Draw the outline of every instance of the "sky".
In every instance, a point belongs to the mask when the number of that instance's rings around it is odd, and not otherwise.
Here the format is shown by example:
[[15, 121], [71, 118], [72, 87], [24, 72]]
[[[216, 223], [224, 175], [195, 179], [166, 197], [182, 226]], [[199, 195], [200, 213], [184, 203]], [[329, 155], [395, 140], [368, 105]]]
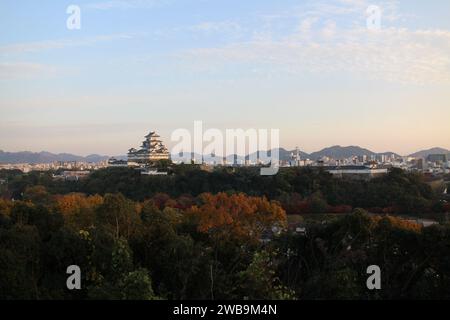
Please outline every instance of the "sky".
[[[180, 127], [193, 131], [194, 120], [203, 121], [204, 128], [233, 129], [280, 129], [280, 146], [288, 149], [299, 148], [309, 153], [333, 145], [359, 145], [377, 152], [393, 151], [405, 155], [419, 150], [438, 146], [450, 149], [450, 2], [446, 0], [373, 1], [369, 0], [296, 1], [286, 0], [79, 0], [64, 1], [44, 0], [1, 0], [0, 5], [0, 151], [68, 152], [82, 155], [93, 154], [122, 155], [131, 147], [138, 147], [149, 130], [156, 130], [170, 148], [174, 143], [170, 141], [171, 133]], [[69, 29], [67, 8], [71, 5], [80, 7], [80, 29]], [[372, 4], [381, 9], [379, 29], [368, 26], [368, 8]]]

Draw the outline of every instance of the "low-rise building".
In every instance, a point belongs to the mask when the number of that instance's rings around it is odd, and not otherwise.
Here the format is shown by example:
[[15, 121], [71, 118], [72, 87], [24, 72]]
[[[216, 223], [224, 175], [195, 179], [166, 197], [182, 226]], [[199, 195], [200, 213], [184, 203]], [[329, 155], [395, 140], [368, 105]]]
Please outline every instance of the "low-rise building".
[[110, 158], [108, 161], [108, 167], [128, 167], [128, 162], [125, 160], [119, 160], [115, 158]]
[[335, 177], [341, 178], [346, 177], [358, 179], [370, 179], [375, 177], [384, 175], [388, 173], [388, 168], [374, 168], [366, 166], [327, 166], [329, 167], [324, 167], [326, 171], [330, 173]]

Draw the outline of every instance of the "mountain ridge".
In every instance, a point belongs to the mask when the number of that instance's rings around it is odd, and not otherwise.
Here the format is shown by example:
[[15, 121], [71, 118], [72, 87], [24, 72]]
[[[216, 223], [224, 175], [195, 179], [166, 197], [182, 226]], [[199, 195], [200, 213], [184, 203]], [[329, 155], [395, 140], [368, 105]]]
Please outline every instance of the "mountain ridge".
[[57, 161], [70, 162], [68, 161], [87, 162], [98, 162], [106, 160], [110, 157], [96, 154], [92, 154], [85, 156], [81, 156], [68, 153], [59, 153], [57, 154], [46, 151], [36, 152], [25, 151], [15, 152], [6, 152], [0, 149], [0, 163], [15, 163], [13, 164], [22, 163], [49, 163]]
[[334, 146], [328, 147], [310, 154], [310, 158], [313, 160], [317, 160], [323, 157], [327, 157], [337, 159], [348, 158], [354, 156], [362, 156], [364, 155], [369, 156], [376, 155], [376, 153], [367, 149], [356, 146], [344, 146], [336, 145]]
[[[81, 156], [69, 153], [52, 153], [47, 151], [35, 152], [28, 151], [12, 152], [7, 152], [0, 149], [0, 163], [49, 163], [57, 161], [99, 162], [109, 159], [111, 156], [95, 154], [91, 154], [86, 156]], [[378, 153], [358, 146], [346, 146], [334, 145], [309, 154], [303, 151], [299, 150], [300, 157], [303, 159], [317, 160], [323, 157], [328, 157], [337, 159], [348, 158], [354, 156], [360, 156], [393, 155], [400, 157], [400, 155], [394, 152], [390, 151]], [[437, 147], [418, 151], [407, 156], [421, 158], [425, 158], [430, 154], [450, 154], [448, 149]], [[280, 156], [280, 160], [289, 160], [293, 152], [295, 154], [296, 150], [288, 150], [284, 148], [279, 148]], [[126, 159], [125, 155], [113, 156], [118, 159]]]
[[429, 155], [432, 154], [450, 154], [450, 150], [443, 148], [439, 147], [436, 147], [419, 151], [418, 151], [409, 155], [410, 157], [425, 158]]

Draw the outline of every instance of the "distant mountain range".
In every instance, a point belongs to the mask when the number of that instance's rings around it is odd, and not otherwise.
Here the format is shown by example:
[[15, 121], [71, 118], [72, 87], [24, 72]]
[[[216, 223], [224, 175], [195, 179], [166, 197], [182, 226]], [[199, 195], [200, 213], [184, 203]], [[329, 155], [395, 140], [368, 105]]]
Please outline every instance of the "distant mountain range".
[[67, 161], [90, 162], [98, 162], [103, 161], [109, 158], [109, 156], [104, 156], [95, 154], [89, 155], [85, 157], [66, 153], [55, 154], [48, 152], [43, 151], [38, 153], [31, 152], [27, 151], [19, 152], [5, 152], [0, 149], [0, 163], [49, 163], [57, 161]]
[[369, 157], [379, 155], [394, 155], [400, 157], [398, 154], [392, 152], [376, 153], [367, 149], [356, 146], [349, 146], [345, 147], [339, 146], [332, 146], [310, 154], [309, 157], [310, 159], [315, 160], [319, 159], [323, 157], [327, 157], [337, 159], [349, 158], [353, 156], [363, 156], [365, 155]]
[[316, 160], [322, 157], [328, 157], [336, 159], [340, 159], [355, 156], [364, 156], [362, 155], [370, 156], [375, 155], [375, 153], [367, 149], [362, 148], [355, 146], [342, 147], [340, 146], [332, 146], [310, 154], [310, 158]]
[[[55, 154], [43, 151], [38, 153], [28, 152], [30, 151], [16, 152], [5, 152], [0, 149], [0, 163], [49, 163], [59, 161], [99, 162], [106, 160], [111, 157], [109, 156], [94, 154], [86, 156], [85, 157], [66, 153]], [[323, 157], [328, 157], [338, 159], [349, 158], [353, 156], [360, 156], [393, 155], [400, 157], [401, 156], [393, 152], [389, 152], [377, 153], [367, 149], [356, 146], [332, 146], [310, 154], [299, 150], [300, 157], [303, 159], [317, 160]], [[436, 147], [431, 149], [419, 151], [410, 155], [412, 157], [425, 158], [430, 154], [450, 154], [450, 151], [446, 149]], [[280, 147], [279, 152], [280, 160], [289, 160], [291, 156], [291, 153], [295, 153], [295, 149], [290, 151]], [[114, 156], [118, 159], [126, 159], [126, 156]]]
[[433, 154], [450, 154], [450, 150], [449, 150], [442, 148], [431, 148], [431, 149], [419, 151], [410, 155], [411, 157], [422, 158], [426, 158], [428, 155]]

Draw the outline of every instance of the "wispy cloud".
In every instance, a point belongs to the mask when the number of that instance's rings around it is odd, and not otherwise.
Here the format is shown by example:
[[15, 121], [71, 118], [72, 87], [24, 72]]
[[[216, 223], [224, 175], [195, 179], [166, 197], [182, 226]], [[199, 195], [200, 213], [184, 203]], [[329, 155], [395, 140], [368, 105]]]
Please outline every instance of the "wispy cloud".
[[[318, 42], [317, 38], [312, 39], [299, 39], [294, 37], [280, 40], [241, 42], [223, 47], [194, 49], [187, 51], [185, 57], [197, 60], [204, 64], [214, 65], [221, 64], [225, 66], [231, 63], [247, 63], [265, 68], [271, 72], [295, 74], [312, 73], [320, 74], [337, 72], [357, 75], [368, 78], [385, 80], [391, 82], [422, 84], [431, 83], [450, 83], [450, 47], [430, 43], [429, 38], [446, 39], [450, 36], [448, 32], [426, 30], [414, 32], [394, 29], [382, 31], [375, 34], [363, 29], [348, 31], [344, 37], [341, 32], [340, 38], [345, 38], [345, 41], [326, 41]], [[325, 32], [327, 37], [332, 37], [330, 30], [326, 28]]]
[[112, 0], [110, 1], [103, 1], [90, 3], [84, 6], [85, 8], [99, 10], [122, 9], [127, 9], [148, 8], [152, 8], [164, 5], [169, 3], [169, 0]]
[[0, 54], [11, 54], [32, 52], [36, 52], [55, 49], [61, 49], [71, 47], [87, 46], [92, 45], [103, 42], [107, 42], [115, 40], [130, 39], [136, 35], [130, 34], [114, 34], [112, 35], [104, 35], [92, 37], [83, 38], [79, 39], [68, 39], [50, 40], [33, 42], [19, 43], [0, 46]]
[[46, 75], [46, 76], [55, 74], [56, 68], [52, 66], [41, 64], [26, 62], [16, 62], [12, 63], [0, 63], [0, 80], [8, 80], [22, 78], [29, 78], [40, 75]]
[[236, 22], [232, 21], [207, 21], [200, 23], [189, 28], [193, 31], [198, 31], [206, 33], [229, 33], [240, 32], [242, 28], [240, 24]]
[[354, 25], [360, 25], [364, 24], [367, 16], [366, 11], [370, 5], [376, 5], [382, 10], [382, 23], [390, 23], [408, 20], [406, 19], [416, 18], [416, 16], [408, 12], [399, 12], [399, 1], [393, 0], [380, 0], [375, 2], [368, 0], [334, 0], [326, 1], [316, 0], [314, 1], [307, 1], [300, 5], [295, 6], [289, 9], [278, 12], [262, 13], [258, 15], [261, 19], [274, 21], [278, 21], [290, 19], [303, 19], [308, 18], [325, 19], [338, 19], [342, 18]]
[[[328, 3], [320, 2], [308, 3], [302, 11], [298, 8], [289, 11], [260, 16], [265, 21], [270, 18], [269, 31], [266, 24], [262, 30], [252, 29], [249, 40], [231, 43], [222, 46], [198, 48], [185, 51], [182, 56], [196, 63], [204, 70], [207, 65], [212, 70], [229, 69], [230, 64], [246, 64], [250, 67], [259, 70], [265, 70], [269, 73], [290, 74], [300, 74], [311, 73], [324, 74], [329, 73], [352, 74], [359, 77], [394, 82], [414, 84], [423, 84], [450, 83], [450, 30], [411, 30], [395, 26], [384, 25], [377, 33], [365, 28], [367, 0], [336, 0]], [[392, 21], [404, 15], [398, 13], [396, 1], [389, 1], [380, 5], [384, 13], [390, 15]], [[287, 25], [286, 20], [291, 23], [290, 30], [282, 32], [277, 32], [278, 25]], [[354, 19], [356, 23], [347, 23]], [[261, 32], [267, 36], [261, 37]]]

